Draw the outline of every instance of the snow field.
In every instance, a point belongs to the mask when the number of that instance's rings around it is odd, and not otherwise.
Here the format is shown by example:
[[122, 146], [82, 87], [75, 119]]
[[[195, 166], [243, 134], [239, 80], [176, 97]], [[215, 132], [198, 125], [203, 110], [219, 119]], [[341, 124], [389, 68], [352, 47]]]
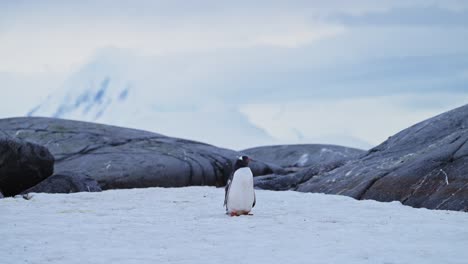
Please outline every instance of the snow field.
[[2, 264], [31, 263], [234, 263], [452, 263], [468, 263], [468, 213], [417, 209], [404, 206], [399, 203], [381, 203], [373, 201], [359, 201], [343, 196], [290, 192], [256, 191], [257, 203], [252, 216], [229, 217], [223, 213], [224, 189], [211, 187], [189, 187], [185, 188], [156, 188], [106, 191], [99, 193], [53, 194], [32, 194], [31, 201], [20, 198], [0, 199], [0, 256]]

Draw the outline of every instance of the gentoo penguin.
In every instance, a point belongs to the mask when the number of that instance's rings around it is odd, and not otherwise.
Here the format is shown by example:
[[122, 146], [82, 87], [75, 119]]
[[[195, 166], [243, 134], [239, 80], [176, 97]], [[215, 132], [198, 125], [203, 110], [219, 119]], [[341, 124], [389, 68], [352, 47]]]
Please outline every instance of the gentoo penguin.
[[253, 180], [253, 176], [252, 172], [248, 166], [250, 159], [246, 156], [242, 156], [237, 159], [232, 173], [227, 182], [225, 189], [225, 197], [224, 206], [226, 206], [226, 213], [232, 216], [236, 216], [248, 214], [255, 205], [256, 201]]

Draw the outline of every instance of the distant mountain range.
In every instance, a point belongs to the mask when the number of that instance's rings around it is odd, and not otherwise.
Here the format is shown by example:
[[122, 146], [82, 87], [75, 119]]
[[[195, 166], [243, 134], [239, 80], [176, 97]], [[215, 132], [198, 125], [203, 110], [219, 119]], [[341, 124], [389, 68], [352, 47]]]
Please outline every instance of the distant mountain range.
[[123, 54], [119, 51], [114, 52], [110, 49], [100, 54], [91, 62], [83, 67], [66, 81], [62, 87], [52, 94], [44, 101], [29, 111], [28, 116], [44, 116], [77, 120], [90, 121], [132, 127], [210, 143], [216, 145], [238, 149], [256, 145], [272, 144], [276, 142], [266, 132], [249, 122], [246, 116], [238, 111], [236, 104], [215, 99], [209, 91], [202, 91], [198, 94], [192, 90], [167, 85], [177, 83], [177, 74], [170, 76], [165, 76], [156, 69], [166, 62], [148, 60], [129, 54]]
[[[404, 58], [397, 60], [366, 62], [350, 65], [337, 65], [332, 68], [314, 67], [312, 57], [282, 64], [284, 54], [275, 50], [249, 50], [241, 52], [212, 52], [192, 54], [171, 54], [163, 56], [143, 56], [133, 51], [113, 48], [104, 48], [97, 52], [90, 61], [65, 79], [62, 85], [46, 99], [44, 95], [34, 101], [39, 103], [32, 107], [30, 102], [19, 102], [29, 106], [27, 116], [43, 116], [96, 122], [143, 129], [173, 136], [196, 140], [234, 149], [273, 144], [298, 144], [311, 143], [336, 144], [365, 149], [369, 148], [411, 124], [465, 103], [466, 93], [459, 92], [462, 82], [460, 77], [448, 82], [423, 77], [426, 71], [442, 78], [449, 69], [455, 70], [466, 64], [466, 59], [457, 57]], [[450, 87], [447, 93], [430, 94], [430, 91], [437, 91], [439, 86]], [[408, 84], [420, 93], [405, 94]], [[407, 72], [393, 71], [404, 67], [415, 73], [415, 77]], [[442, 70], [436, 61], [445, 63], [449, 68]], [[18, 105], [17, 101], [11, 101], [4, 109], [11, 105]]]

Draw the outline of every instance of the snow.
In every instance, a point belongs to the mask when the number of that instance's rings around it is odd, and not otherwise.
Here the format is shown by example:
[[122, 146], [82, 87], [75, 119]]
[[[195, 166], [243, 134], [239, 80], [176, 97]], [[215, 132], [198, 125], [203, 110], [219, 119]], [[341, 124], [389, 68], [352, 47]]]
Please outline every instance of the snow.
[[254, 216], [229, 217], [225, 215], [223, 206], [224, 189], [211, 187], [190, 187], [186, 188], [156, 188], [106, 191], [99, 193], [55, 194], [33, 194], [30, 200], [19, 198], [0, 199], [0, 232], [1, 236], [0, 253], [3, 264], [24, 263], [232, 263], [466, 263], [468, 258], [468, 214], [460, 212], [417, 209], [403, 206], [399, 203], [381, 203], [373, 201], [357, 201], [347, 197], [309, 193], [257, 191], [257, 205], [253, 210]]
[[297, 165], [302, 167], [303, 166], [307, 163], [309, 157], [308, 153], [306, 153], [302, 155], [301, 156], [297, 162], [296, 165], [297, 163]]

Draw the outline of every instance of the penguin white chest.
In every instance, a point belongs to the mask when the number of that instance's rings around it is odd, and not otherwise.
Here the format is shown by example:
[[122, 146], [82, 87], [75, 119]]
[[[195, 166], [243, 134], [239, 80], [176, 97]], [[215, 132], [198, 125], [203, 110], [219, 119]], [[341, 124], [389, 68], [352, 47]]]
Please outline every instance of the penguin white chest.
[[234, 174], [228, 192], [227, 206], [228, 212], [237, 212], [242, 211], [249, 212], [252, 208], [255, 197], [254, 190], [253, 179], [253, 175], [249, 167], [238, 169]]

